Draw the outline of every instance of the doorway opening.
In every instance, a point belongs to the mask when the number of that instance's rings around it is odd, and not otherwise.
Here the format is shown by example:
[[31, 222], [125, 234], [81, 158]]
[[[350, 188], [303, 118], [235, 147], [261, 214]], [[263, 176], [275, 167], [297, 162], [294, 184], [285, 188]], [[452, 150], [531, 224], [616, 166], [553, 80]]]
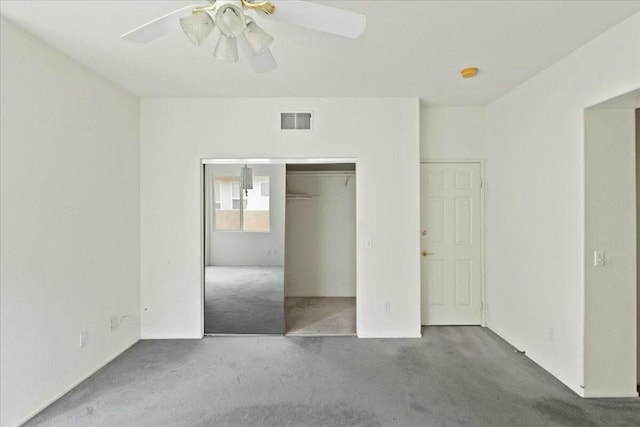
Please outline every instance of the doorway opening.
[[293, 336], [345, 336], [356, 335], [356, 163], [311, 164], [307, 163], [301, 164], [289, 163], [286, 168], [285, 292], [285, 334]]
[[638, 217], [640, 202], [640, 88], [587, 108], [584, 112], [584, 223], [585, 227], [584, 250], [584, 374], [583, 397], [637, 397], [640, 380], [640, 354], [638, 350], [640, 326], [638, 312], [640, 291], [638, 270], [639, 238], [640, 223]]

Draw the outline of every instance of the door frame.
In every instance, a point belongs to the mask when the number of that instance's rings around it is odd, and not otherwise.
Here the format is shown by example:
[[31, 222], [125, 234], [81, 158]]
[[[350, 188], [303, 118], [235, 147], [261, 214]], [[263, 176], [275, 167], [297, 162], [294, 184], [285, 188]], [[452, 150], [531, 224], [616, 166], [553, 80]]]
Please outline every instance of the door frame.
[[[423, 196], [422, 189], [422, 165], [427, 164], [469, 164], [471, 163], [480, 165], [480, 178], [481, 182], [480, 189], [480, 222], [481, 226], [480, 235], [480, 255], [481, 263], [480, 267], [481, 275], [480, 281], [481, 291], [481, 322], [480, 326], [487, 327], [487, 316], [486, 314], [488, 310], [487, 301], [486, 276], [486, 260], [485, 255], [486, 249], [485, 242], [486, 224], [485, 220], [486, 216], [486, 205], [485, 194], [486, 190], [485, 167], [485, 159], [446, 159], [424, 158], [420, 160], [421, 171], [420, 169], [420, 200]], [[422, 282], [419, 290], [422, 294]]]
[[[200, 302], [199, 306], [200, 310], [200, 337], [204, 339], [205, 335], [204, 321], [205, 285], [206, 252], [205, 249], [206, 242], [205, 233], [205, 185], [204, 181], [205, 177], [204, 170], [205, 165], [210, 164], [281, 164], [286, 167], [287, 164], [322, 164], [345, 163], [352, 163], [356, 165], [356, 220], [357, 222], [359, 204], [358, 200], [360, 180], [358, 174], [360, 169], [358, 168], [359, 161], [358, 157], [338, 157], [334, 158], [328, 157], [324, 158], [304, 157], [297, 158], [293, 157], [252, 158], [244, 157], [235, 158], [215, 157], [207, 157], [199, 159], [200, 211], [200, 225], [199, 229], [200, 241]], [[358, 272], [360, 249], [356, 244], [356, 296], [358, 293], [359, 283], [358, 281], [360, 276]], [[356, 320], [359, 316], [358, 311], [360, 311], [356, 305]], [[358, 241], [358, 228], [356, 224], [356, 241]], [[358, 327], [356, 321], [356, 337]], [[286, 334], [283, 332], [282, 337]], [[251, 336], [247, 334], [243, 336]]]

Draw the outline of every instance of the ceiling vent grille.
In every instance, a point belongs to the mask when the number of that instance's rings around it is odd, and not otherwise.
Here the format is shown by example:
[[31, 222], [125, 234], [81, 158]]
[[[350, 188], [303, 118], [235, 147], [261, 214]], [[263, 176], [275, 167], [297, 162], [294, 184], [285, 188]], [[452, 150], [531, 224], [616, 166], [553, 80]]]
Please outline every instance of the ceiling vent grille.
[[298, 113], [281, 113], [280, 118], [281, 130], [312, 130], [312, 113], [308, 112], [300, 112]]

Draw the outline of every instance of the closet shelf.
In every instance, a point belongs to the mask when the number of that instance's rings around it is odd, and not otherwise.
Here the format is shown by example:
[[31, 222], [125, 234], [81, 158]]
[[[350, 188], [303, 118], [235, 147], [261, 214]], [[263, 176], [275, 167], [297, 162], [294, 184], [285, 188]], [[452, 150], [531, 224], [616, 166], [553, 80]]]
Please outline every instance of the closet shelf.
[[288, 193], [290, 194], [286, 194], [286, 199], [289, 200], [309, 200], [314, 198], [314, 196], [306, 194], [302, 194]]

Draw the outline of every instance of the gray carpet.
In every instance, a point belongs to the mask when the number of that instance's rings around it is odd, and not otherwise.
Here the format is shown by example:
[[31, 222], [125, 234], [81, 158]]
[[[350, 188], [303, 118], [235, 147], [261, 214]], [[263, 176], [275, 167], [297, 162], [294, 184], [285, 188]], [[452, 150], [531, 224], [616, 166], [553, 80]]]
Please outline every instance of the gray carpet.
[[216, 266], [205, 268], [205, 288], [204, 319], [205, 334], [284, 334], [284, 267], [263, 267], [251, 266], [229, 267]]
[[580, 398], [489, 330], [478, 327], [425, 327], [423, 339], [359, 339], [352, 337], [213, 337], [200, 340], [165, 340], [140, 342], [33, 419], [28, 425], [81, 426], [486, 426], [640, 426], [640, 399], [585, 400]]
[[285, 297], [285, 316], [286, 334], [293, 336], [340, 336], [356, 334], [356, 297]]

